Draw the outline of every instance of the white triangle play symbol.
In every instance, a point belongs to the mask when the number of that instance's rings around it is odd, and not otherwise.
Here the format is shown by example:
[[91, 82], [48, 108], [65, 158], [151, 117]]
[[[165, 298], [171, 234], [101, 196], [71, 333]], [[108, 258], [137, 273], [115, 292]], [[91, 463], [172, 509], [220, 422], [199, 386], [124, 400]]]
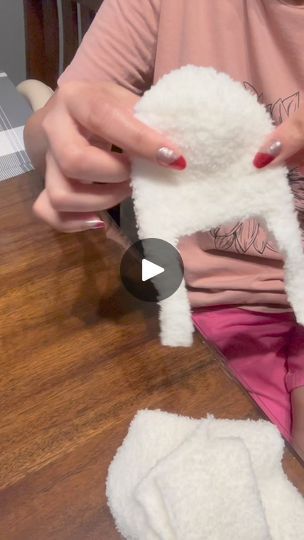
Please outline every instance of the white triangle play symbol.
[[143, 282], [148, 280], [164, 272], [166, 270], [165, 269], [146, 259], [142, 259], [142, 280]]

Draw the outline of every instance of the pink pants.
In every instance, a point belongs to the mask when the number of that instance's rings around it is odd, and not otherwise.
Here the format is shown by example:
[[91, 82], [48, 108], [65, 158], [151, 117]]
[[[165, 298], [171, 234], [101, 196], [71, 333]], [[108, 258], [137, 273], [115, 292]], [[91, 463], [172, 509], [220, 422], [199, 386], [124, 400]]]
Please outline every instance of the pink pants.
[[291, 413], [290, 392], [297, 387], [304, 385], [304, 327], [298, 326], [292, 313], [264, 313], [245, 310], [233, 307], [213, 307], [194, 311], [193, 318], [196, 327], [205, 338], [222, 353], [227, 364], [231, 371], [243, 385], [267, 416], [275, 423], [286, 438], [290, 440], [292, 417]]

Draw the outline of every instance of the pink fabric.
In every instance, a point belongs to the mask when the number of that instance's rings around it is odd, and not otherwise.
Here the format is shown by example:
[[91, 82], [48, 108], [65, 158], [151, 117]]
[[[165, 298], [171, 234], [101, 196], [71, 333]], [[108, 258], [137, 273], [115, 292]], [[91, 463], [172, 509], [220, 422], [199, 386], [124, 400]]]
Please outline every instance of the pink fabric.
[[290, 435], [292, 419], [291, 414], [290, 393], [294, 388], [304, 385], [304, 328], [299, 326], [291, 313], [260, 313], [232, 307], [223, 306], [216, 308], [205, 308], [194, 312], [193, 319], [196, 327], [206, 340], [221, 353], [226, 364], [231, 371], [243, 385], [265, 413], [278, 427], [286, 438], [290, 440]]
[[[275, 122], [279, 123], [295, 112], [303, 99], [304, 79], [303, 49], [304, 45], [304, 8], [275, 0], [105, 0], [101, 8], [72, 63], [58, 81], [59, 85], [71, 80], [114, 81], [136, 93], [140, 94], [163, 75], [173, 69], [189, 63], [202, 66], [211, 66], [242, 82], [246, 89], [256, 94], [258, 100], [266, 105]], [[271, 304], [279, 309], [288, 307], [284, 286], [281, 256], [257, 222], [252, 219], [242, 223], [233, 223], [204, 234], [200, 233], [184, 240], [181, 246], [191, 303], [197, 307], [223, 304], [254, 305], [260, 310]], [[297, 197], [297, 207], [304, 209], [303, 178], [294, 178], [293, 184]]]

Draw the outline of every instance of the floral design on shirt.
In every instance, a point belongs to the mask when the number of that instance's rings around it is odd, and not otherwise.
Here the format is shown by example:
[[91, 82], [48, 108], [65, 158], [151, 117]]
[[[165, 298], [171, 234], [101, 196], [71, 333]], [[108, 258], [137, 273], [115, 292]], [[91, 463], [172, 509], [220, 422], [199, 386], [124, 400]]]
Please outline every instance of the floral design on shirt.
[[[225, 225], [215, 228], [210, 231], [210, 235], [212, 236], [215, 248], [221, 250], [230, 251], [241, 254], [245, 254], [250, 250], [251, 253], [262, 256], [266, 250], [277, 253], [277, 250], [273, 243], [269, 240], [268, 235], [260, 224], [253, 218], [235, 224]], [[300, 104], [300, 92], [298, 91], [284, 98], [280, 98], [275, 102], [265, 106], [277, 126], [284, 121], [298, 109]], [[289, 174], [289, 181], [294, 194], [297, 208], [304, 235], [304, 175], [297, 169], [292, 169]], [[263, 93], [259, 93], [252, 84], [245, 81], [243, 84], [245, 89], [256, 95], [258, 102], [264, 103]]]

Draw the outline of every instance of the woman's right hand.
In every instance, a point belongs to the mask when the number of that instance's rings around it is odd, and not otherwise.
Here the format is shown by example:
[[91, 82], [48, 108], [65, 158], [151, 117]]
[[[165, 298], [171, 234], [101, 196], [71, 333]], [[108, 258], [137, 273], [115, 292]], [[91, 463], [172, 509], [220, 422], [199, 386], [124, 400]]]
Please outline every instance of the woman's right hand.
[[[130, 157], [138, 156], [157, 162], [161, 165], [181, 170], [187, 166], [178, 149], [159, 133], [144, 125], [133, 116], [133, 109], [139, 98], [127, 90], [115, 84], [107, 83], [70, 82], [64, 84], [55, 94], [48, 105], [41, 127], [47, 142], [45, 177], [45, 188], [34, 204], [34, 211], [37, 216], [59, 231], [68, 232], [82, 231], [91, 228], [103, 228], [104, 224], [97, 213], [115, 206], [130, 195]], [[124, 153], [110, 152], [112, 144], [122, 149]]]

